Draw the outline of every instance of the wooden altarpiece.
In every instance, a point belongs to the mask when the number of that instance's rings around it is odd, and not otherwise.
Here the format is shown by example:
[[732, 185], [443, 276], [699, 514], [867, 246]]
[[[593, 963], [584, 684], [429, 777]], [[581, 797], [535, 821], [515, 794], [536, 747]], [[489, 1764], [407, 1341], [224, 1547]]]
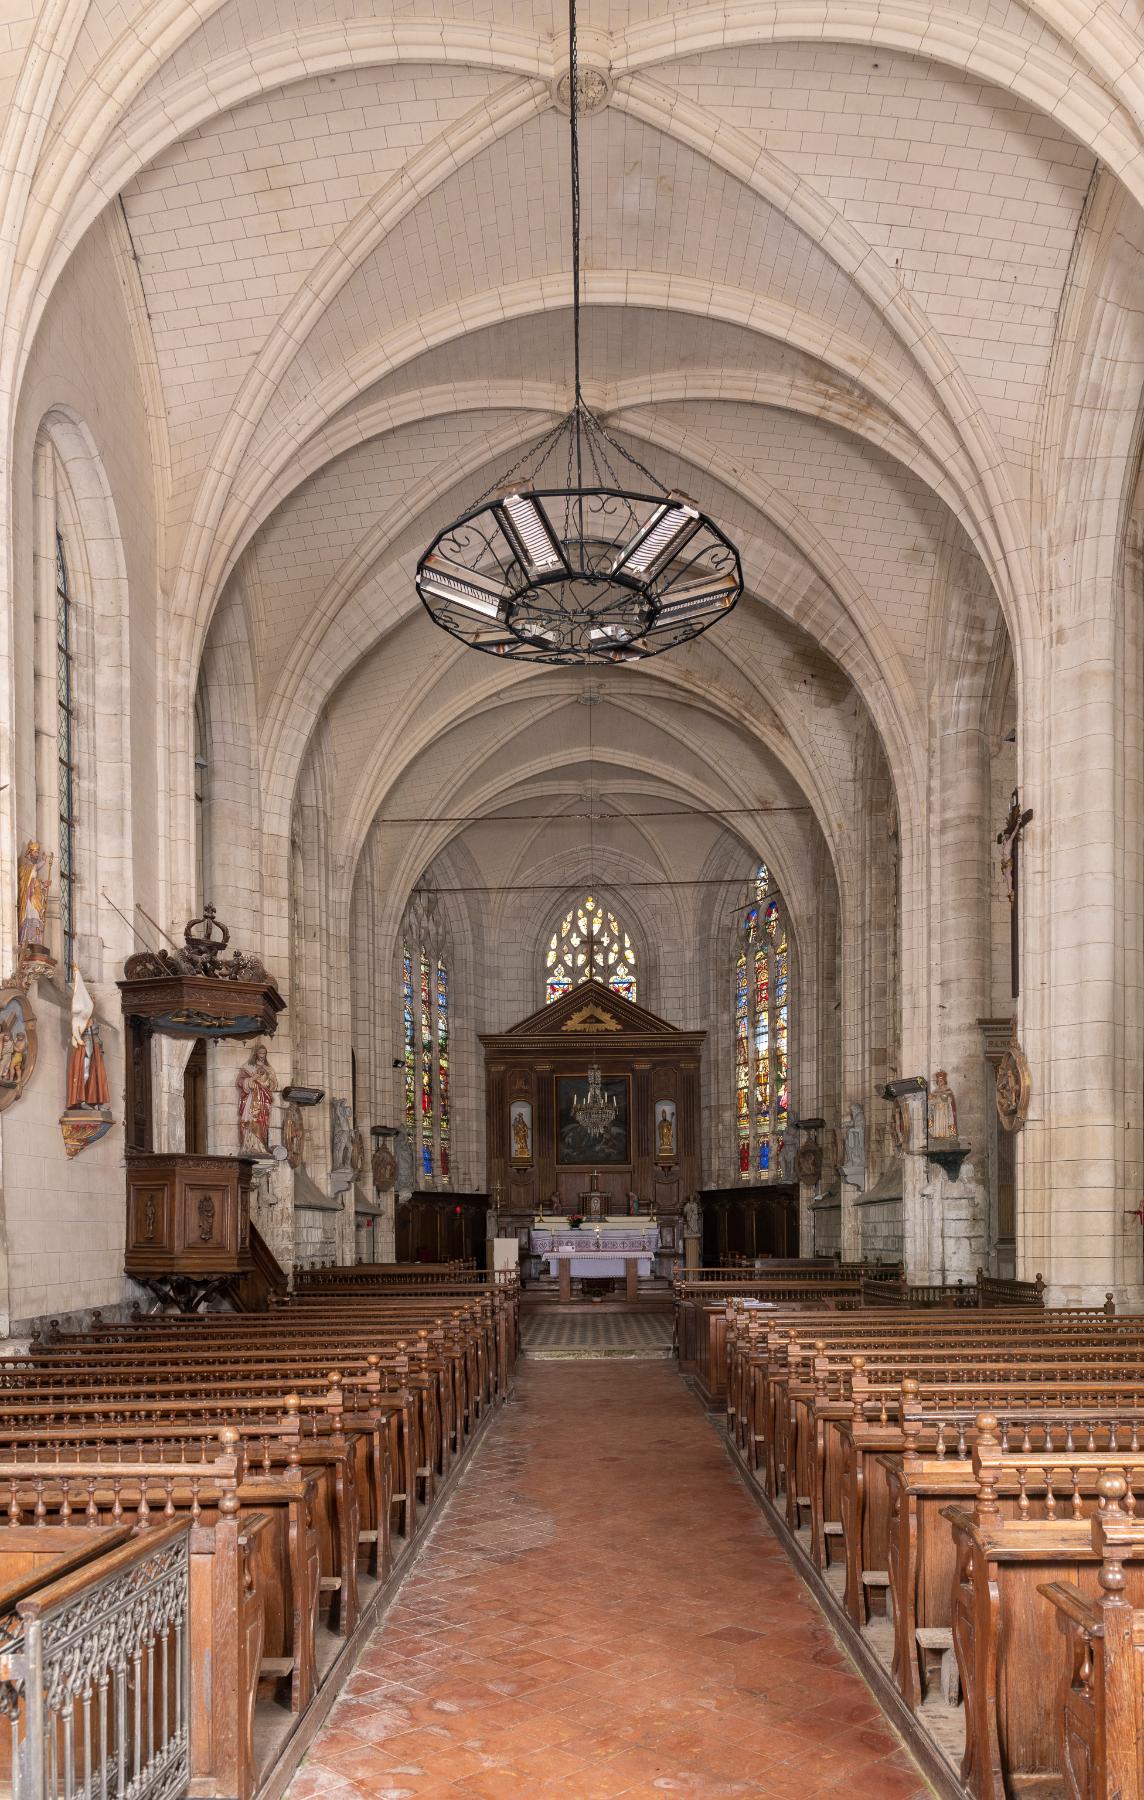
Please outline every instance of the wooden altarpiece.
[[[605, 1196], [606, 1211], [628, 1213], [630, 1193], [638, 1196], [643, 1211], [653, 1206], [661, 1216], [677, 1213], [700, 1182], [700, 1070], [705, 1031], [685, 1032], [596, 982], [588, 980], [503, 1033], [482, 1035], [486, 1073], [488, 1184], [502, 1215], [531, 1215], [540, 1211], [582, 1212], [581, 1196], [593, 1185]], [[604, 1087], [617, 1101], [621, 1117], [608, 1155], [593, 1154], [568, 1130], [569, 1100], [576, 1083], [585, 1083], [592, 1064], [600, 1067]]]

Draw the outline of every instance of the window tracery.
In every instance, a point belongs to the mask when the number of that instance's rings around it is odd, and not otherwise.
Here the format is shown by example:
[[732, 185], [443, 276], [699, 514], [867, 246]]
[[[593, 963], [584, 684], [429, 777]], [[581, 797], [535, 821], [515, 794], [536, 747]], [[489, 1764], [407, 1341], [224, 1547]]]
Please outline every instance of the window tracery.
[[567, 913], [549, 941], [545, 963], [546, 1003], [551, 1003], [578, 984], [594, 978], [633, 1003], [637, 997], [637, 956], [630, 937], [616, 914], [595, 896], [587, 895]]

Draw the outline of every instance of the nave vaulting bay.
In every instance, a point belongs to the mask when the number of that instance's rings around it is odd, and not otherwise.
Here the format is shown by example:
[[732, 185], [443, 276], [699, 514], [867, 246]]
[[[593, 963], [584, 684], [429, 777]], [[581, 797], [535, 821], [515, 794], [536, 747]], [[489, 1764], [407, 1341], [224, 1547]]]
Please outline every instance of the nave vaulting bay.
[[854, 1800], [922, 1800], [930, 1791], [841, 1649], [725, 1455], [718, 1433], [668, 1363], [602, 1361], [522, 1364], [516, 1389], [289, 1790], [289, 1800], [406, 1800], [418, 1795], [471, 1800], [585, 1800], [747, 1797], [789, 1800], [848, 1795]]

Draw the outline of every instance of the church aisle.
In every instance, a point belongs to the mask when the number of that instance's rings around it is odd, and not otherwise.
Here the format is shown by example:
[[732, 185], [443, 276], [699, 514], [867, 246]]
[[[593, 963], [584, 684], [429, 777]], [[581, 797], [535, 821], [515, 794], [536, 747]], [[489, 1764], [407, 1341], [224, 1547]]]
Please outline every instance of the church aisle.
[[289, 1800], [403, 1800], [418, 1795], [463, 1800], [660, 1800], [663, 1795], [811, 1800], [827, 1795], [859, 1800], [924, 1800], [930, 1791], [839, 1649], [673, 1368], [649, 1361], [521, 1364], [515, 1393], [289, 1790]]

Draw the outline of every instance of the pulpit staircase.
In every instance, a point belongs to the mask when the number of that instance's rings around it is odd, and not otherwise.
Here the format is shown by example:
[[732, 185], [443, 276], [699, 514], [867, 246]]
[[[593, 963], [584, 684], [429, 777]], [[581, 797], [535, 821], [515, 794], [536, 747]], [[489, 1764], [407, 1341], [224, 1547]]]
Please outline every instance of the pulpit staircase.
[[272, 1299], [285, 1296], [289, 1285], [287, 1275], [252, 1220], [249, 1225], [249, 1246], [251, 1266], [230, 1278], [226, 1295], [237, 1312], [263, 1312], [269, 1309]]

